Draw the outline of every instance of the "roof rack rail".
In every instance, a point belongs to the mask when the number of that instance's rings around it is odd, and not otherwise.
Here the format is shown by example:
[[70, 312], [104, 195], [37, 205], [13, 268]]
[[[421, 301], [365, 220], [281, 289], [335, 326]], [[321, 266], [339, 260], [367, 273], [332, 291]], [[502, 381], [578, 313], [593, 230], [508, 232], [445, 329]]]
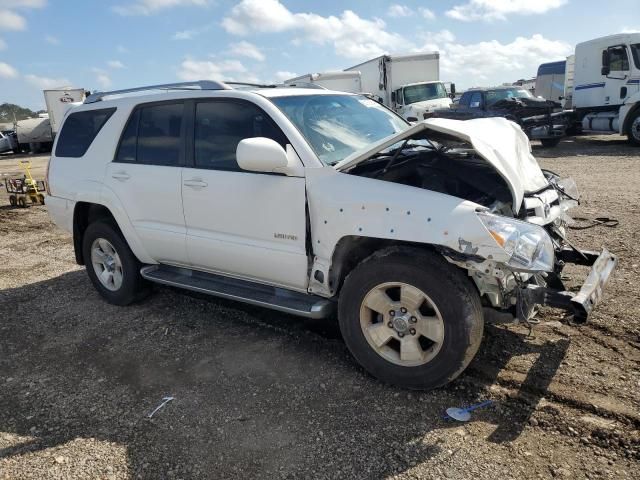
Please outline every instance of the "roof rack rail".
[[210, 80], [198, 80], [200, 81], [183, 82], [145, 86], [127, 89], [103, 92], [98, 92], [88, 96], [83, 103], [87, 104], [101, 101], [104, 97], [109, 96], [152, 90], [189, 89], [193, 89], [190, 87], [200, 87], [201, 90], [227, 90], [231, 88], [224, 83]]
[[293, 83], [289, 83], [278, 85], [276, 86], [280, 88], [288, 87], [301, 88], [318, 89], [327, 90], [327, 88], [320, 85], [309, 82], [291, 82]]
[[262, 84], [246, 82], [236, 81], [226, 81], [228, 82], [223, 82], [227, 85], [234, 87], [246, 87], [267, 88], [274, 88], [277, 86], [274, 84]]

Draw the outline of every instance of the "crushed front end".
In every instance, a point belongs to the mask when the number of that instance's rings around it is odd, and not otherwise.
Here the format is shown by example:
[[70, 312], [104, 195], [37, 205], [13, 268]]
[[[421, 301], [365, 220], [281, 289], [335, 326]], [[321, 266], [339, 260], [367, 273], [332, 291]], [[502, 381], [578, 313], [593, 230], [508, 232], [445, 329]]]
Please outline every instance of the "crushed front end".
[[[448, 253], [449, 260], [467, 269], [477, 286], [486, 305], [485, 314], [489, 322], [502, 323], [512, 321], [529, 322], [536, 314], [540, 305], [563, 309], [577, 323], [585, 323], [594, 308], [602, 299], [604, 290], [617, 263], [617, 257], [604, 248], [599, 252], [582, 250], [574, 246], [567, 238], [567, 230], [573, 221], [567, 212], [579, 204], [579, 197], [575, 182], [570, 178], [564, 179], [549, 171], [543, 171], [549, 185], [536, 192], [526, 194], [518, 219], [524, 224], [536, 225], [544, 229], [552, 245], [546, 248], [553, 251], [553, 256], [546, 254], [546, 258], [536, 258], [537, 253], [532, 249], [541, 248], [538, 239], [524, 240], [525, 246], [514, 245], [514, 259], [519, 248], [523, 251], [519, 266], [517, 259], [514, 263], [507, 265], [487, 259], [476, 259]], [[592, 267], [578, 292], [570, 291], [565, 285], [562, 278], [563, 269], [569, 264]], [[500, 243], [503, 234], [491, 223], [487, 222], [490, 233]], [[501, 217], [492, 213], [486, 213], [495, 220]], [[520, 238], [528, 234], [521, 229], [518, 234]], [[532, 255], [527, 256], [527, 247]]]

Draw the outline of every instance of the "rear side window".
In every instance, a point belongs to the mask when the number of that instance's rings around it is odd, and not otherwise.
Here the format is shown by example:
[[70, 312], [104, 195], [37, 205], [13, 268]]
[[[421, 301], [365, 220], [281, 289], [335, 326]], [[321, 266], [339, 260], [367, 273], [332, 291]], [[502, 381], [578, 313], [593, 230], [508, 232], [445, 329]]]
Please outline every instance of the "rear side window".
[[132, 114], [123, 132], [117, 154], [115, 158], [115, 162], [133, 162], [152, 165], [175, 166], [180, 165], [181, 139], [181, 133], [184, 115], [184, 103], [165, 103], [138, 107]]
[[272, 139], [285, 148], [288, 142], [284, 134], [271, 118], [257, 106], [248, 102], [228, 101], [199, 102], [196, 106], [194, 141], [195, 145], [195, 168], [201, 168], [234, 171], [241, 171], [236, 159], [236, 149], [239, 142], [243, 139], [257, 137], [264, 137]]
[[79, 112], [70, 114], [64, 123], [58, 139], [55, 155], [58, 157], [82, 157], [86, 152], [101, 129], [117, 108], [106, 108]]

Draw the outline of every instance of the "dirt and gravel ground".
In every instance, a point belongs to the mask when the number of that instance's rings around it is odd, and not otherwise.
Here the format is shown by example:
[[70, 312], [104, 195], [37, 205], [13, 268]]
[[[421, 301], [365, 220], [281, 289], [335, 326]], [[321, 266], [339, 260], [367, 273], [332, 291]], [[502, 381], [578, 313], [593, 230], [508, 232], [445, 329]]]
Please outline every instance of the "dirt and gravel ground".
[[[82, 269], [75, 264], [69, 236], [53, 227], [44, 208], [10, 209], [5, 195], [0, 194], [0, 479], [251, 478], [452, 478], [456, 479], [637, 478], [640, 467], [640, 305], [640, 250], [637, 233], [640, 228], [640, 152], [614, 136], [569, 139], [555, 149], [535, 149], [544, 167], [576, 178], [585, 198], [577, 213], [584, 217], [609, 216], [621, 221], [617, 228], [600, 227], [572, 232], [576, 244], [596, 250], [605, 245], [621, 258], [605, 299], [586, 326], [573, 327], [557, 311], [545, 310], [531, 338], [525, 326], [488, 326], [482, 348], [468, 370], [452, 385], [431, 393], [409, 392], [386, 386], [365, 374], [350, 358], [334, 321], [301, 320], [278, 313], [162, 288], [142, 304], [122, 309], [102, 302]], [[476, 411], [470, 424], [458, 424], [442, 419], [446, 407], [466, 405], [493, 398], [496, 407]], [[0, 174], [17, 170], [14, 158], [0, 157]], [[147, 415], [169, 394], [176, 398], [150, 420]], [[584, 277], [583, 267], [567, 270], [575, 286]], [[41, 175], [46, 157], [32, 159]]]

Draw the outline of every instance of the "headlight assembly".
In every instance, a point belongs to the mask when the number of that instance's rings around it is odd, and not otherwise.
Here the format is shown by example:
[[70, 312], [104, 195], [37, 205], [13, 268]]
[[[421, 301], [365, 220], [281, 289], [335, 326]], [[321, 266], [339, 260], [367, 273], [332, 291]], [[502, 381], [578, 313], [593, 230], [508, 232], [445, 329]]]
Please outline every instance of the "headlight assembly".
[[525, 222], [484, 212], [479, 212], [478, 216], [494, 240], [511, 257], [507, 264], [514, 269], [524, 271], [553, 271], [554, 261], [554, 245], [546, 231], [540, 226]]

